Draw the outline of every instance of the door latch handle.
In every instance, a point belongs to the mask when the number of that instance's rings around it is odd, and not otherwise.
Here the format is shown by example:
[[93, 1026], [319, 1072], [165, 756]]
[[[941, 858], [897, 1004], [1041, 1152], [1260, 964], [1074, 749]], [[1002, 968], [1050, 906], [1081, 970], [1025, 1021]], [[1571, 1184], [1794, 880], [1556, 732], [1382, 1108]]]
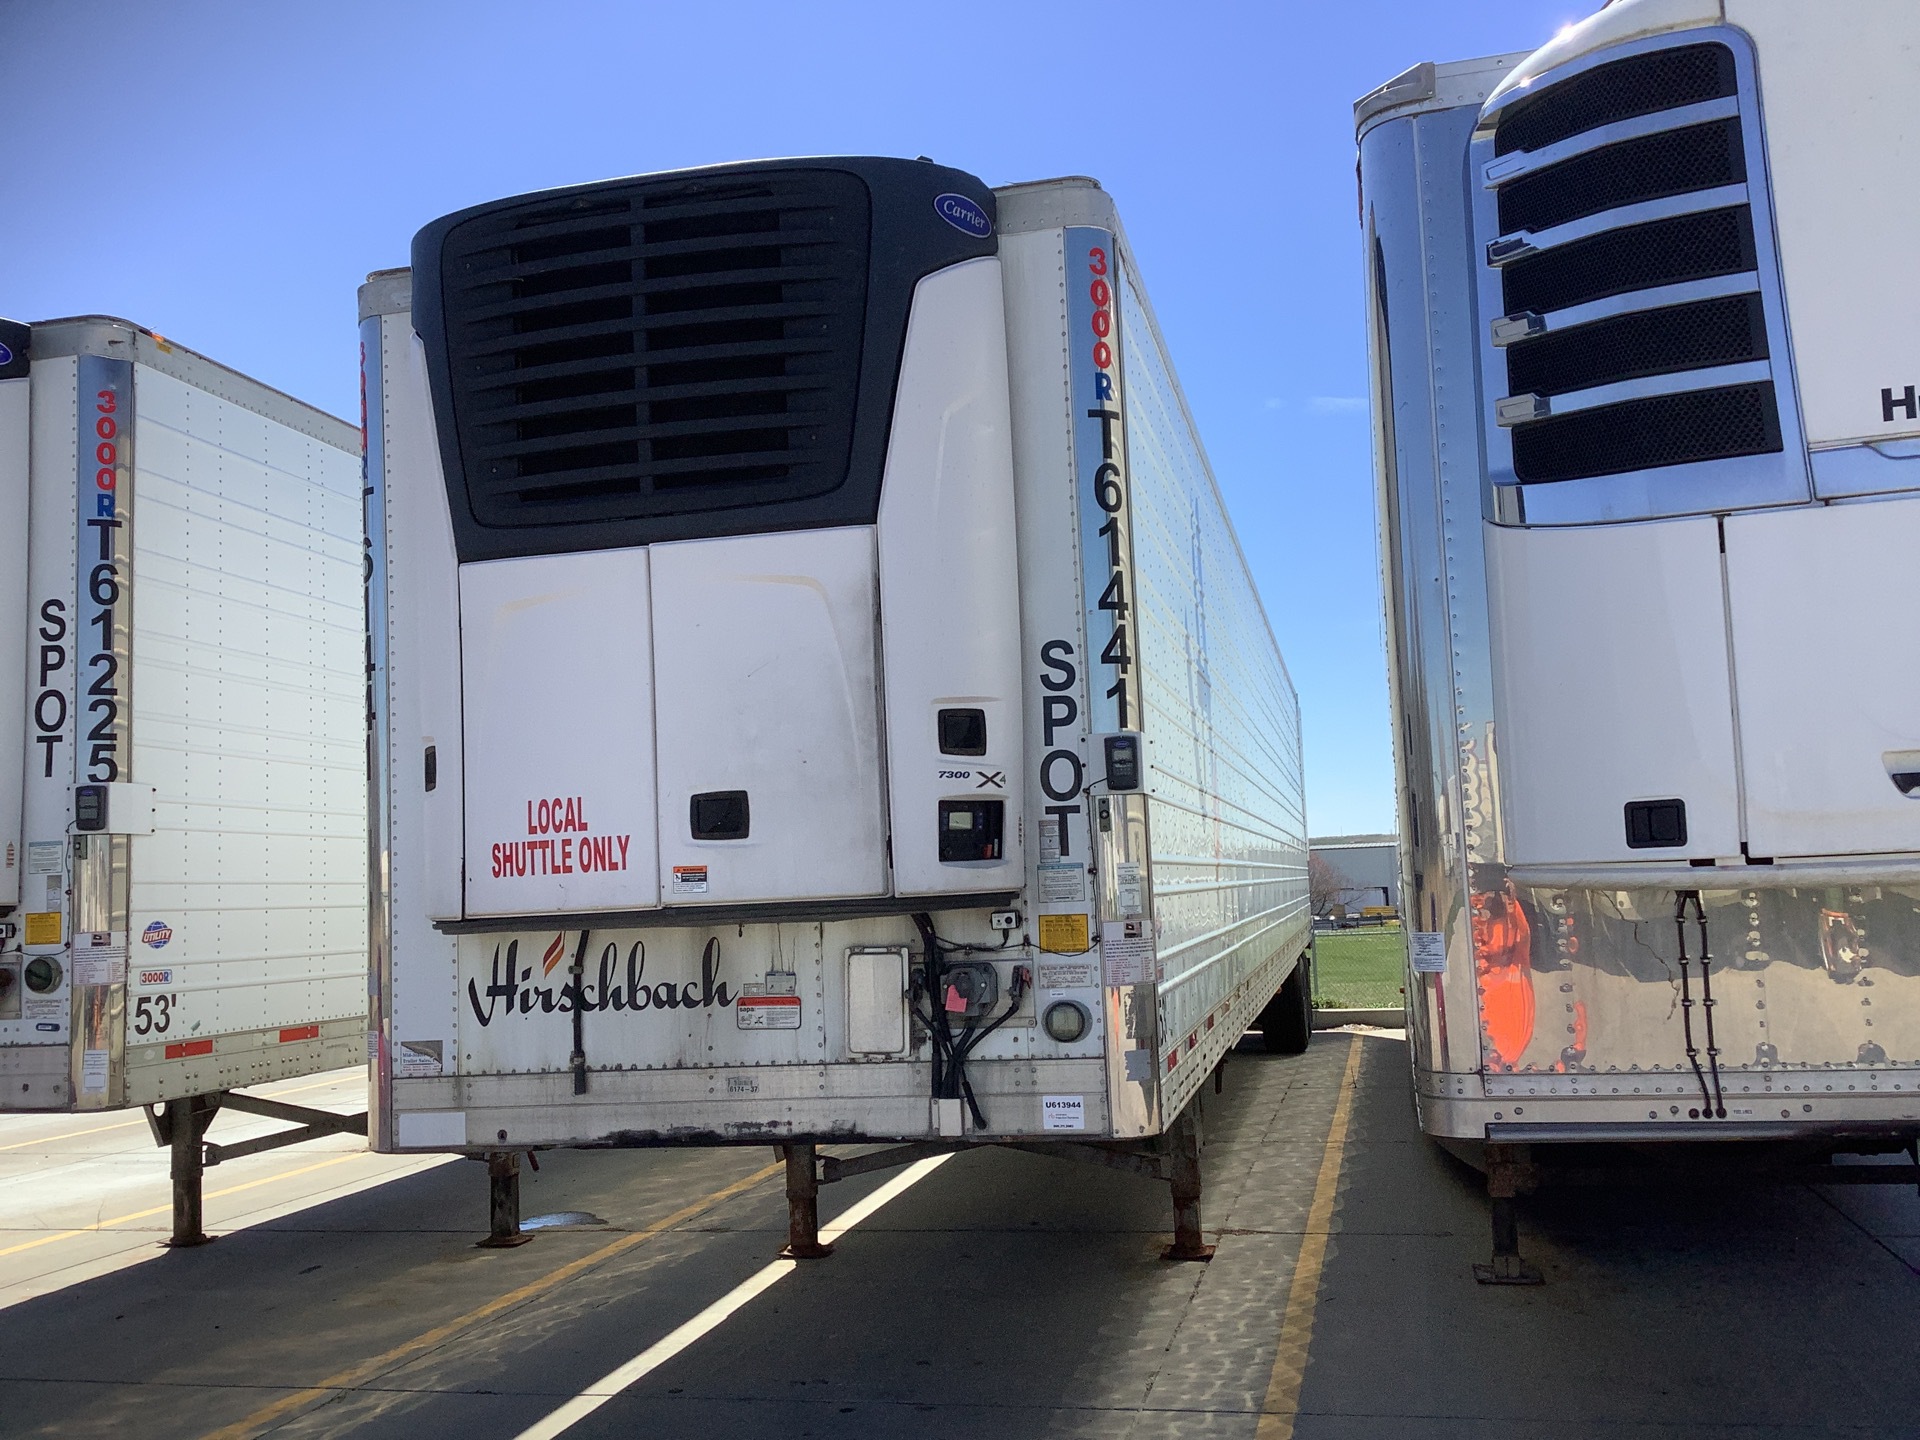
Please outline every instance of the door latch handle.
[[1890, 781], [1903, 796], [1920, 798], [1920, 759], [1920, 750], [1890, 750], [1883, 753], [1882, 759]]

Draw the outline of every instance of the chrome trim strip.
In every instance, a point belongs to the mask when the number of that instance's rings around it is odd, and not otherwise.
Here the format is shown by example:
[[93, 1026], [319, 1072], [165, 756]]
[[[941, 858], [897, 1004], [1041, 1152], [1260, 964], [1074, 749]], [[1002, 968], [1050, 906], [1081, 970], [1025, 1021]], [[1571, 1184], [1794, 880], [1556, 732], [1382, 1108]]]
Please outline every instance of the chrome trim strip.
[[1703, 300], [1756, 292], [1762, 289], [1759, 274], [1753, 270], [1741, 273], [1661, 286], [1609, 297], [1542, 314], [1545, 334], [1557, 333], [1599, 320]]
[[[1541, 232], [1519, 231], [1498, 235], [1488, 243], [1488, 264], [1496, 269], [1531, 254], [1542, 253], [1599, 234], [1661, 220], [1751, 203], [1748, 184], [1742, 183], [1654, 199], [1596, 213]], [[1491, 251], [1498, 246], [1525, 246], [1495, 263]]]
[[1536, 152], [1516, 151], [1486, 163], [1482, 168], [1483, 184], [1491, 189], [1537, 173], [1563, 161], [1621, 142], [1722, 119], [1739, 117], [1739, 96], [1730, 96], [1623, 120], [1572, 136]]
[[1909, 855], [1890, 858], [1850, 857], [1795, 859], [1761, 865], [1694, 866], [1656, 861], [1585, 865], [1526, 865], [1511, 867], [1510, 876], [1516, 885], [1564, 889], [1682, 888], [1709, 891], [1816, 887], [1834, 885], [1887, 885], [1920, 883], [1920, 861]]
[[1815, 495], [1822, 499], [1838, 499], [1892, 494], [1920, 489], [1920, 447], [1920, 443], [1911, 440], [1860, 444], [1813, 451], [1811, 458]]
[[1599, 1122], [1488, 1123], [1485, 1128], [1488, 1141], [1543, 1143], [1579, 1143], [1662, 1141], [1672, 1142], [1831, 1139], [1869, 1133], [1906, 1136], [1920, 1129], [1920, 1121], [1890, 1119], [1879, 1121], [1729, 1121]]
[[[1632, 400], [1721, 388], [1772, 379], [1772, 363], [1769, 359], [1637, 378], [1550, 397], [1548, 414], [1502, 424], [1523, 425], [1544, 418], [1557, 418]], [[1522, 397], [1500, 397], [1504, 400]]]

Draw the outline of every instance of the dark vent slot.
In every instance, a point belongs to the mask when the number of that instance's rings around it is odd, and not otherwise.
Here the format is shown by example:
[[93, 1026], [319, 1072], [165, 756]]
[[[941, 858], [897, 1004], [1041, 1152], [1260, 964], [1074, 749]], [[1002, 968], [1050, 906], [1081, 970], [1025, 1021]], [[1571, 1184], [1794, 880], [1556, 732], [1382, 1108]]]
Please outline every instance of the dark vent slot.
[[1781, 451], [1783, 447], [1772, 382], [1645, 398], [1530, 423], [1513, 431], [1514, 471], [1520, 481], [1530, 483], [1560, 481]]
[[1768, 358], [1764, 310], [1757, 293], [1708, 300], [1605, 319], [1514, 345], [1506, 351], [1510, 394], [1556, 395], [1626, 380]]
[[641, 181], [588, 208], [493, 209], [448, 232], [442, 254], [442, 296], [454, 419], [473, 517], [486, 526], [612, 523], [823, 495], [843, 484], [849, 466], [865, 319], [870, 212], [867, 187], [856, 175], [794, 169], [742, 184]]
[[1700, 44], [1656, 51], [1600, 65], [1511, 103], [1501, 112], [1495, 137], [1495, 155], [1537, 150], [1586, 131], [1634, 117], [1734, 95], [1737, 82], [1733, 53], [1723, 44]]
[[1528, 311], [1545, 313], [1602, 298], [1663, 285], [1751, 271], [1757, 264], [1749, 210], [1741, 205], [1608, 231], [1516, 260], [1502, 269], [1503, 304], [1508, 315]]
[[1544, 230], [1584, 217], [1627, 205], [1744, 182], [1746, 178], [1739, 120], [1729, 119], [1633, 139], [1570, 159], [1507, 184], [1499, 191], [1499, 222], [1502, 233]]

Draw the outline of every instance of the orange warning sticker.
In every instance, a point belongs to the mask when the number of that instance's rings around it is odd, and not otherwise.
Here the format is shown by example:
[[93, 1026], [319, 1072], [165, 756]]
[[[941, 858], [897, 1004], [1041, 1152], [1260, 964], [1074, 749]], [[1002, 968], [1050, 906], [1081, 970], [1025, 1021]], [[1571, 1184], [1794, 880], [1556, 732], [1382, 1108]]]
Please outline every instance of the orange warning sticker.
[[26, 915], [24, 944], [29, 946], [40, 945], [59, 945], [62, 941], [62, 916], [59, 911], [47, 912], [30, 912]]
[[1044, 914], [1039, 916], [1039, 948], [1045, 952], [1075, 954], [1084, 953], [1090, 948], [1088, 916], [1083, 913], [1068, 914]]

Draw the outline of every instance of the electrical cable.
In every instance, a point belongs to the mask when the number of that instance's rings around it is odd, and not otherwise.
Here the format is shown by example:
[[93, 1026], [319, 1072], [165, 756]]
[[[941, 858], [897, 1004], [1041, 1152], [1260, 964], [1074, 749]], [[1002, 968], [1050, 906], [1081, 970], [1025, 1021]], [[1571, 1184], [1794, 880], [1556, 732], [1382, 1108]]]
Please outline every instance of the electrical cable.
[[1691, 991], [1685, 919], [1689, 898], [1698, 906], [1698, 891], [1677, 891], [1674, 915], [1679, 953], [1678, 960], [1681, 982], [1681, 1007], [1685, 1053], [1701, 1089], [1705, 1115], [1712, 1118], [1714, 1110], [1714, 1098], [1699, 1060], [1699, 1050], [1694, 1041], [1691, 1019], [1694, 1002]]

